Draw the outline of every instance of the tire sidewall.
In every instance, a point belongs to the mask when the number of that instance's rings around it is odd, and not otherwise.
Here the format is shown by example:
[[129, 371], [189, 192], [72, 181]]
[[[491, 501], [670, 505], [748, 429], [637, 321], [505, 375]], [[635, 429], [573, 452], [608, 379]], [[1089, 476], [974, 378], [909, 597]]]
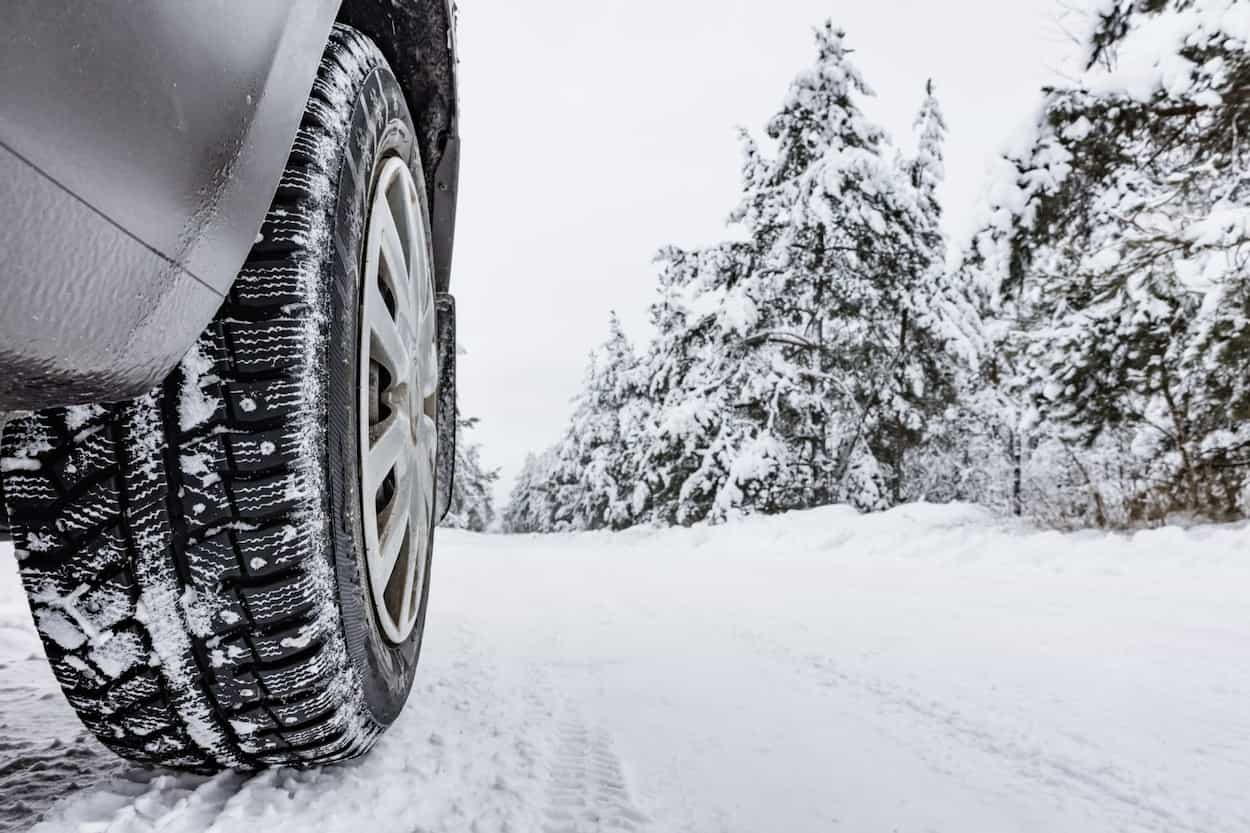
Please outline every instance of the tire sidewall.
[[326, 465], [330, 551], [335, 567], [344, 637], [370, 714], [383, 728], [393, 722], [403, 708], [412, 684], [420, 650], [428, 597], [429, 566], [428, 554], [416, 625], [404, 643], [393, 644], [383, 634], [376, 617], [366, 565], [361, 496], [359, 385], [360, 312], [363, 296], [364, 245], [374, 182], [384, 160], [394, 155], [404, 160], [417, 183], [427, 244], [429, 239], [429, 215], [415, 128], [398, 83], [387, 67], [376, 67], [365, 78], [357, 90], [352, 116], [344, 143], [336, 197], [332, 207], [331, 251], [329, 255], [327, 340]]

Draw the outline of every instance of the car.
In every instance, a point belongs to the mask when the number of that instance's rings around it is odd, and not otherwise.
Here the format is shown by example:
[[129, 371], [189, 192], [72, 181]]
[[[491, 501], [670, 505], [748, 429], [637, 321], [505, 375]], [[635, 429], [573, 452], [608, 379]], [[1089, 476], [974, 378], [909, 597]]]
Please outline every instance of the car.
[[426, 616], [433, 534], [451, 488], [455, 417], [455, 308], [450, 288], [459, 163], [455, 12], [450, 0], [308, 0], [88, 3], [71, 0], [10, 0], [0, 38], [0, 426], [0, 530], [7, 530], [51, 668], [84, 724], [112, 751], [139, 764], [200, 772], [317, 765], [362, 755], [397, 717], [412, 687]]

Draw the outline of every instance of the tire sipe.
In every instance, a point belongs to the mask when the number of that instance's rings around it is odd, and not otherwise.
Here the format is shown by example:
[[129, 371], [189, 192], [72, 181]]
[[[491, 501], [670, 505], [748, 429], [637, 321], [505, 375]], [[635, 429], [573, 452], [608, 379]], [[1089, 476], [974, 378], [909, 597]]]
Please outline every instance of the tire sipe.
[[199, 771], [321, 764], [363, 754], [399, 713], [411, 687], [424, 627], [433, 521], [435, 359], [429, 218], [415, 129], [398, 84], [374, 44], [353, 29], [334, 27], [289, 160], [257, 242], [218, 315], [168, 381], [144, 397], [124, 404], [72, 407], [23, 416], [8, 424], [0, 444], [0, 476], [30, 606], [56, 676], [83, 722], [115, 753], [139, 763]]

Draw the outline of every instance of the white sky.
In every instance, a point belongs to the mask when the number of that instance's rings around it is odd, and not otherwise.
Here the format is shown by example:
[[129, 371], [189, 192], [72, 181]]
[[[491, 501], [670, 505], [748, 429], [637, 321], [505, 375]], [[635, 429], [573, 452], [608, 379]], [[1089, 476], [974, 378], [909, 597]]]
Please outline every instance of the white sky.
[[692, 247], [724, 236], [724, 220], [736, 201], [740, 155], [734, 127], [742, 124], [758, 136], [795, 74], [814, 59], [811, 28], [827, 16], [846, 29], [855, 60], [878, 97], [865, 103], [866, 112], [910, 148], [912, 123], [928, 77], [934, 77], [948, 123], [946, 210], [954, 242], [973, 225], [989, 160], [1038, 103], [1038, 93], [1071, 49], [1060, 27], [1058, 0], [714, 0], [461, 0], [460, 37], [463, 156], [458, 231], [452, 289], [458, 300], [459, 341], [469, 352], [460, 357], [459, 393], [462, 413], [483, 420], [476, 433], [488, 465], [502, 467], [501, 499], [527, 454], [559, 439], [591, 349], [606, 337], [609, 310], [616, 310], [637, 346], [649, 335], [647, 312], [656, 285], [652, 256], [665, 243]]

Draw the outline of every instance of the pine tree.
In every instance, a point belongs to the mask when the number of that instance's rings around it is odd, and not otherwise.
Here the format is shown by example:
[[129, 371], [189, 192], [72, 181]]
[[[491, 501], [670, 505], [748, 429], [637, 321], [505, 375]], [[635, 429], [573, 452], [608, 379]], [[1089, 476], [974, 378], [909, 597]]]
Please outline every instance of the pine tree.
[[574, 411], [560, 441], [541, 456], [530, 456], [516, 483], [505, 511], [505, 528], [518, 532], [542, 532], [623, 528], [636, 522], [635, 493], [638, 488], [636, 462], [640, 459], [636, 447], [645, 430], [649, 408], [642, 390], [636, 357], [615, 313], [610, 316], [608, 339], [591, 353], [582, 388], [574, 401]]
[[913, 186], [919, 191], [924, 201], [924, 206], [934, 228], [938, 228], [941, 216], [941, 205], [937, 193], [945, 178], [944, 149], [947, 127], [936, 93], [934, 83], [931, 78], [926, 84], [926, 94], [914, 124], [917, 144], [917, 155], [911, 163], [911, 177]]
[[904, 456], [922, 441], [927, 422], [948, 398], [949, 376], [932, 306], [945, 253], [934, 189], [940, 172], [941, 118], [934, 99], [927, 117], [928, 144], [910, 173], [897, 167], [887, 135], [864, 117], [857, 100], [872, 93], [850, 60], [843, 33], [826, 24], [817, 34], [818, 58], [814, 69], [797, 77], [784, 109], [770, 122], [769, 133], [778, 146], [775, 156], [767, 160], [751, 145], [745, 196], [738, 213], [757, 250], [757, 275], [767, 301], [756, 306], [768, 311], [756, 337], [766, 338], [785, 362], [802, 367], [808, 396], [791, 406], [801, 417], [789, 435], [805, 442], [814, 502], [845, 499], [865, 509], [879, 508], [902, 500]]
[[720, 281], [714, 276], [733, 261], [728, 247], [721, 246], [691, 253], [671, 246], [659, 252], [659, 298], [651, 307], [651, 318], [656, 335], [638, 366], [639, 391], [652, 407], [641, 423], [637, 441], [631, 446], [629, 467], [638, 474], [631, 500], [631, 513], [637, 521], [666, 525], [694, 523], [707, 517], [715, 499], [719, 478], [709, 478], [705, 465], [716, 461], [707, 454], [720, 430], [725, 407], [723, 380], [705, 365], [720, 341], [716, 316], [708, 308], [709, 288]]
[[547, 533], [556, 531], [556, 510], [553, 479], [553, 473], [556, 463], [554, 449], [550, 449], [540, 454], [528, 454], [515, 482], [503, 514], [502, 525], [505, 531], [511, 533]]
[[918, 360], [927, 365], [926, 374], [932, 386], [920, 402], [923, 425], [917, 430], [901, 420], [890, 427], [899, 440], [901, 475], [896, 499], [942, 501], [963, 499], [967, 489], [960, 470], [951, 464], [960, 456], [967, 415], [959, 408], [959, 387], [969, 379], [967, 335], [965, 329], [969, 317], [958, 292], [952, 291], [952, 280], [946, 268], [947, 243], [942, 228], [943, 212], [939, 192], [945, 180], [945, 147], [947, 128], [934, 83], [930, 78], [914, 124], [916, 156], [908, 161], [908, 176], [919, 197], [924, 223], [916, 233], [930, 254], [926, 271], [916, 276], [913, 293], [921, 322]]
[[970, 271], [964, 263], [951, 269], [946, 266], [947, 243], [942, 231], [943, 212], [939, 194], [945, 178], [945, 146], [947, 127], [933, 80], [929, 79], [914, 125], [916, 156], [905, 161], [909, 178], [919, 193], [926, 223], [921, 237], [935, 254], [929, 263], [930, 271], [919, 278], [920, 285], [933, 290], [924, 317], [931, 346], [940, 341], [943, 347], [928, 354], [935, 362], [931, 372], [940, 380], [927, 404], [927, 419], [923, 433], [907, 451], [904, 464], [903, 500], [910, 501], [976, 501], [1000, 504], [1005, 499], [996, 490], [1002, 479], [1001, 471], [987, 471], [986, 448], [992, 449], [997, 463], [1000, 423], [1006, 404], [986, 398], [986, 392], [995, 390], [978, 361], [987, 355], [981, 317], [967, 287]]
[[885, 132], [865, 119], [857, 101], [871, 92], [852, 63], [841, 32], [828, 23], [816, 32], [816, 65], [797, 76], [781, 109], [767, 124], [776, 152], [766, 155], [749, 135], [743, 133], [743, 196], [731, 219], [741, 225], [747, 238], [690, 252], [671, 248], [662, 253], [661, 298], [652, 310], [658, 336], [642, 362], [655, 406], [638, 471], [643, 474], [637, 500], [648, 520], [682, 524], [744, 511], [778, 512], [846, 499], [865, 509], [884, 507], [901, 499], [905, 454], [921, 442], [927, 421], [949, 400], [950, 370], [934, 326], [933, 304], [945, 254], [935, 189], [940, 181], [944, 123], [932, 94], [922, 115], [922, 150], [914, 162], [899, 166]]
[[1032, 411], [1026, 417], [1036, 436], [1028, 452], [1070, 472], [1085, 499], [1079, 510], [1089, 522], [1151, 522], [1177, 510], [1226, 519], [1246, 512], [1250, 437], [1243, 415], [1250, 413], [1247, 305], [1250, 276], [1250, 181], [1245, 134], [1238, 129], [1250, 91], [1250, 67], [1244, 39], [1227, 30], [1229, 3], [1210, 0], [1109, 3], [1089, 33], [1086, 72], [1071, 84], [1049, 90], [1031, 143], [1012, 154], [1002, 206], [978, 241], [982, 297], [1009, 369], [1003, 384]]
[[582, 388], [576, 400], [571, 422], [555, 452], [557, 462], [553, 473], [556, 483], [557, 525], [571, 529], [623, 528], [631, 523], [635, 475], [627, 464], [630, 458], [629, 444], [636, 440], [641, 418], [642, 401], [638, 395], [635, 355], [616, 314], [611, 313], [608, 339], [591, 354]]
[[475, 418], [463, 418], [457, 421], [456, 459], [451, 500], [447, 515], [443, 519], [442, 526], [479, 532], [488, 531], [495, 519], [494, 498], [493, 489], [499, 477], [498, 469], [485, 469], [481, 461], [481, 448], [479, 444], [469, 441], [467, 434], [480, 422]]

